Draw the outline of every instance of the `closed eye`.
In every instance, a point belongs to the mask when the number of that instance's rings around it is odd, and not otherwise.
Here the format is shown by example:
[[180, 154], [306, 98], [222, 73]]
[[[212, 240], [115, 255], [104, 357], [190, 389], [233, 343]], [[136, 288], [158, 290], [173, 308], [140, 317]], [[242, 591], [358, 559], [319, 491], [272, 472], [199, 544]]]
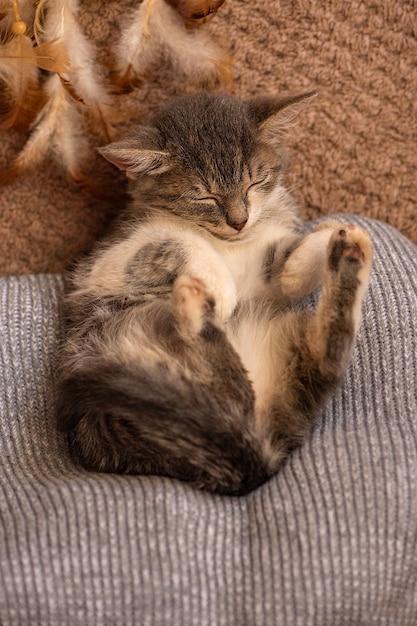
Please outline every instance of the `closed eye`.
[[265, 192], [270, 191], [272, 184], [273, 186], [273, 181], [267, 173], [266, 175], [250, 184], [246, 192], [246, 196], [250, 191], [254, 191]]
[[218, 201], [215, 197], [208, 196], [206, 197], [196, 198], [194, 199], [198, 202], [209, 204], [211, 204], [217, 206], [219, 205]]
[[269, 174], [265, 174], [264, 176], [250, 184], [251, 185], [247, 188], [250, 189], [260, 186], [267, 182], [269, 177]]

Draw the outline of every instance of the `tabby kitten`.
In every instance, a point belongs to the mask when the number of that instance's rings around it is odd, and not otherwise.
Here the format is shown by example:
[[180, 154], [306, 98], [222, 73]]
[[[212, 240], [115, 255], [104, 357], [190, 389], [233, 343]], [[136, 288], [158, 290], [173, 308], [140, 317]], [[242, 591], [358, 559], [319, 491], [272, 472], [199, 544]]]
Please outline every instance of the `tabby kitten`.
[[[67, 300], [68, 330], [62, 349], [58, 418], [59, 429], [71, 432], [72, 447], [83, 465], [93, 470], [137, 474], [158, 474], [177, 478], [216, 493], [240, 495], [255, 489], [277, 471], [290, 451], [307, 437], [327, 396], [343, 376], [350, 357], [371, 268], [372, 246], [365, 230], [333, 221], [324, 222], [306, 235], [294, 204], [281, 180], [285, 163], [284, 133], [295, 115], [314, 94], [286, 98], [266, 97], [242, 101], [230, 96], [201, 94], [180, 99], [154, 115], [151, 125], [138, 127], [134, 136], [100, 149], [102, 155], [132, 178], [130, 212], [119, 232], [76, 268]], [[301, 300], [321, 284], [321, 293], [316, 309], [301, 306]]]

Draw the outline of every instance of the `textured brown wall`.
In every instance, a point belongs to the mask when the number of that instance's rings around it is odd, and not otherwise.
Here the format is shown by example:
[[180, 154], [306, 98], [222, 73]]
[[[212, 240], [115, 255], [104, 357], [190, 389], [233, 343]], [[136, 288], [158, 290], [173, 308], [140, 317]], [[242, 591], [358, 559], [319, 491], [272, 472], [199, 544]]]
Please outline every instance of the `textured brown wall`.
[[[310, 218], [334, 212], [360, 213], [389, 222], [417, 243], [417, 224], [415, 202], [417, 195], [417, 8], [414, 1], [392, 0], [370, 2], [333, 0], [323, 3], [300, 0], [227, 0], [207, 28], [232, 50], [236, 95], [244, 96], [262, 93], [289, 92], [317, 89], [320, 95], [299, 118], [289, 138], [291, 164], [287, 179], [305, 216]], [[69, 183], [54, 162], [48, 162], [35, 175], [24, 177], [0, 190], [0, 274], [61, 271], [81, 252], [89, 249], [98, 234], [102, 232], [113, 210], [111, 205], [92, 199]], [[92, 0], [83, 3], [80, 20], [90, 37], [99, 47], [101, 60], [110, 60], [112, 43], [117, 39], [120, 16], [128, 17], [128, 7], [136, 5], [133, 0], [100, 2]], [[187, 89], [167, 68], [161, 68], [135, 94], [120, 97], [120, 108], [134, 105], [137, 119], [145, 118], [149, 110], [163, 99]], [[6, 167], [26, 139], [14, 131], [2, 131], [0, 146], [0, 168]], [[122, 190], [119, 177], [111, 170], [106, 172], [113, 177], [116, 191]]]

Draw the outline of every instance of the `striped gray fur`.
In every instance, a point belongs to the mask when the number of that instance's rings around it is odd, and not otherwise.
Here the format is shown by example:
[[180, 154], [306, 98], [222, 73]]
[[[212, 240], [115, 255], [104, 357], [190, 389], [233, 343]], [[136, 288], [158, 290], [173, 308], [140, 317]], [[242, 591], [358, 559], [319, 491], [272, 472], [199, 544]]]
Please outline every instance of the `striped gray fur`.
[[62, 329], [59, 307], [63, 286], [61, 276], [43, 275], [0, 280], [0, 623], [4, 626], [32, 625], [209, 626], [416, 626], [417, 612], [417, 248], [384, 223], [348, 217], [371, 232], [375, 246], [374, 268], [363, 310], [363, 319], [353, 359], [342, 388], [328, 405], [314, 433], [300, 449], [294, 452], [278, 475], [248, 497], [236, 498], [209, 495], [171, 479], [108, 475], [86, 472], [73, 464], [64, 440], [54, 429], [53, 392], [57, 344]]

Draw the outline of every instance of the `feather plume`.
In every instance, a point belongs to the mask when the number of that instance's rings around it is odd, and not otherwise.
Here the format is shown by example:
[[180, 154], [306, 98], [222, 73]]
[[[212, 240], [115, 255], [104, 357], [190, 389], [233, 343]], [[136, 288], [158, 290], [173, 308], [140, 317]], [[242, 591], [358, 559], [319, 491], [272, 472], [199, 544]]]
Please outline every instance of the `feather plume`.
[[32, 133], [10, 168], [0, 173], [0, 185], [9, 183], [21, 175], [32, 172], [52, 153], [57, 160], [76, 185], [94, 197], [111, 202], [116, 206], [121, 205], [127, 200], [120, 190], [115, 190], [109, 185], [109, 181], [90, 175], [91, 163], [96, 154], [90, 144], [88, 130], [82, 108], [79, 104], [68, 92], [59, 74], [55, 73], [48, 78], [45, 86], [46, 96], [46, 103], [34, 121]]
[[117, 51], [119, 85], [129, 83], [146, 75], [153, 65], [163, 56], [169, 59], [175, 71], [180, 73], [186, 78], [200, 82], [219, 82], [225, 86], [230, 86], [232, 82], [232, 77], [230, 65], [230, 57], [225, 56], [223, 51], [213, 42], [209, 35], [201, 30], [188, 30], [180, 14], [169, 4], [163, 0], [145, 0], [135, 11], [131, 16], [130, 22], [124, 30]]
[[35, 64], [41, 69], [50, 72], [55, 72], [61, 74], [68, 70], [69, 62], [68, 54], [64, 44], [57, 40], [52, 40], [50, 41], [35, 45], [33, 49]]
[[[30, 30], [22, 19], [21, 10], [24, 9], [27, 17], [30, 13], [28, 3], [19, 3], [15, 0], [2, 29], [0, 44], [0, 82], [2, 86], [0, 101], [0, 129], [4, 130], [11, 127], [26, 130], [37, 115], [45, 99], [41, 88], [39, 69], [51, 71], [59, 71], [64, 69], [67, 61], [64, 49], [58, 42], [54, 41], [35, 47], [32, 39], [28, 34]], [[4, 31], [7, 22], [9, 30]]]
[[[19, 63], [26, 63], [44, 70], [52, 72], [65, 72], [69, 62], [65, 47], [59, 41], [52, 41], [44, 43], [40, 45], [33, 45], [33, 42], [27, 37], [18, 37], [14, 36], [0, 48], [0, 62], [10, 63], [15, 65], [15, 72], [20, 70]], [[14, 44], [14, 40], [18, 41]]]
[[106, 118], [106, 107], [109, 101], [109, 97], [99, 79], [94, 64], [94, 50], [83, 34], [77, 22], [78, 3], [74, 0], [40, 0], [34, 21], [35, 39], [38, 44], [31, 49], [31, 61], [24, 60], [31, 67], [41, 67], [51, 73], [46, 80], [43, 91], [45, 97], [43, 105], [33, 122], [31, 134], [26, 144], [10, 168], [1, 174], [0, 183], [8, 182], [20, 174], [32, 170], [40, 164], [50, 152], [54, 156], [77, 184], [83, 188], [92, 189], [94, 185], [86, 171], [95, 154], [89, 140], [91, 129], [105, 142], [109, 142], [112, 138]]
[[0, 44], [0, 83], [2, 87], [0, 102], [0, 130], [14, 127], [26, 129], [35, 116], [40, 105], [38, 106], [39, 77], [37, 67], [31, 61], [33, 57], [33, 47], [31, 39], [27, 35], [27, 24], [23, 21], [18, 1], [3, 3], [5, 13], [2, 25]]
[[[106, 115], [110, 97], [101, 82], [94, 65], [94, 51], [77, 24], [78, 3], [74, 0], [40, 0], [34, 18], [34, 41], [25, 35], [26, 27], [19, 21], [12, 22], [16, 32], [2, 47], [4, 63], [0, 65], [0, 78], [4, 83], [8, 99], [14, 105], [6, 107], [0, 103], [0, 117], [1, 129], [17, 124], [18, 114], [22, 117], [20, 102], [27, 108], [32, 102], [30, 87], [37, 96], [42, 95], [42, 100], [36, 100], [38, 106], [30, 106], [31, 117], [25, 120], [25, 127], [32, 121], [31, 132], [28, 140], [10, 168], [0, 174], [0, 184], [9, 182], [19, 175], [35, 169], [48, 156], [52, 154], [68, 173], [77, 185], [95, 195], [107, 196], [105, 189], [88, 175], [88, 165], [96, 156], [89, 141], [90, 131], [95, 132], [106, 143], [112, 140]], [[50, 73], [41, 90], [39, 84], [39, 67]]]
[[58, 42], [66, 52], [67, 62], [65, 69], [58, 71], [65, 87], [68, 92], [78, 103], [87, 105], [85, 112], [91, 123], [91, 129], [102, 141], [111, 141], [112, 137], [111, 126], [107, 120], [111, 111], [111, 99], [110, 94], [98, 70], [95, 61], [96, 54], [93, 46], [87, 39], [79, 25], [77, 18], [79, 7], [77, 0], [41, 0], [38, 6], [35, 18], [34, 28], [36, 40], [51, 43]]
[[32, 43], [27, 36], [13, 34], [8, 40], [0, 46], [0, 80], [2, 87], [0, 101], [0, 129], [2, 130], [13, 127], [24, 129], [28, 127], [38, 112], [43, 100], [39, 87], [39, 72], [35, 62]]
[[10, 168], [0, 175], [0, 182], [7, 182], [19, 175], [33, 170], [40, 165], [51, 149], [64, 167], [76, 181], [88, 161], [90, 148], [85, 127], [82, 116], [77, 105], [68, 95], [62, 84], [58, 74], [52, 74], [48, 79], [46, 87], [47, 100], [34, 123], [34, 128], [28, 140]]

